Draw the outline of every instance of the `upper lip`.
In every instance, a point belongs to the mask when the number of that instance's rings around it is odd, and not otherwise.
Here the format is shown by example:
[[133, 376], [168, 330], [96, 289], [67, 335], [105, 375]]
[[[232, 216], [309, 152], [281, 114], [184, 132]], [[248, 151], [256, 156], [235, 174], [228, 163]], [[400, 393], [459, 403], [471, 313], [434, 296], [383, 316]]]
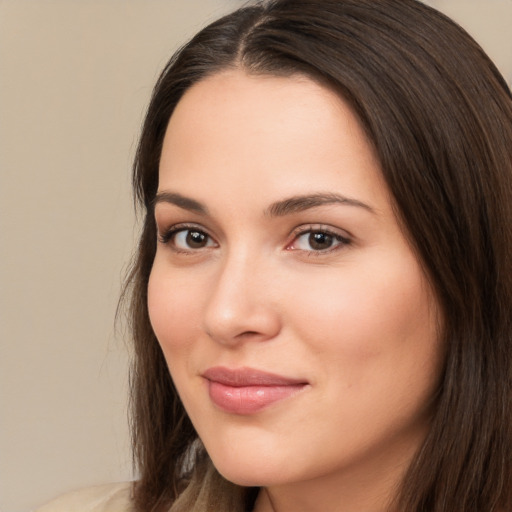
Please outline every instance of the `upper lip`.
[[271, 373], [264, 371], [246, 367], [235, 368], [219, 367], [211, 367], [201, 374], [205, 379], [225, 385], [233, 387], [256, 386], [278, 386], [303, 385], [307, 384], [307, 380], [292, 378]]

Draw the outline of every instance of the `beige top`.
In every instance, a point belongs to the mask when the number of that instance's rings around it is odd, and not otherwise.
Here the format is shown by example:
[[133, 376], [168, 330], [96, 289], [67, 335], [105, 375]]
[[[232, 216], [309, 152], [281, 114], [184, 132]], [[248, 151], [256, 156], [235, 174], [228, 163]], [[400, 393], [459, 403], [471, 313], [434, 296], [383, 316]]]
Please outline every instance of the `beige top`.
[[131, 490], [131, 482], [118, 483], [91, 487], [66, 494], [35, 510], [34, 512], [132, 512], [132, 507], [130, 498]]

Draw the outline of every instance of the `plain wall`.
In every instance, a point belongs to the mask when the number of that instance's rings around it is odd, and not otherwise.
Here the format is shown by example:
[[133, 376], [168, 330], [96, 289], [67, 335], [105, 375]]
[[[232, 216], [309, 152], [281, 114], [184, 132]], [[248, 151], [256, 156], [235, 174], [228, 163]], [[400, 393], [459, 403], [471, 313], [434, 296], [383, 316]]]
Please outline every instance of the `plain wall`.
[[158, 73], [178, 45], [205, 24], [234, 6], [235, 0], [0, 0], [0, 205], [1, 238], [0, 451], [0, 511], [5, 512], [27, 511], [56, 495], [78, 487], [131, 478], [131, 459], [126, 417], [127, 375], [127, 352], [121, 332], [114, 332], [114, 318], [123, 272], [130, 258], [135, 233], [130, 186], [130, 167], [143, 114]]
[[[130, 167], [143, 113], [156, 77], [175, 48], [204, 24], [243, 2], [231, 0], [0, 0], [0, 329], [0, 512], [26, 512], [56, 495], [83, 486], [132, 478], [126, 412], [128, 348], [124, 345], [122, 328], [114, 332], [114, 318], [123, 272], [128, 265], [136, 233], [129, 186]], [[438, 0], [430, 2], [456, 19], [477, 38], [512, 83], [512, 0]]]

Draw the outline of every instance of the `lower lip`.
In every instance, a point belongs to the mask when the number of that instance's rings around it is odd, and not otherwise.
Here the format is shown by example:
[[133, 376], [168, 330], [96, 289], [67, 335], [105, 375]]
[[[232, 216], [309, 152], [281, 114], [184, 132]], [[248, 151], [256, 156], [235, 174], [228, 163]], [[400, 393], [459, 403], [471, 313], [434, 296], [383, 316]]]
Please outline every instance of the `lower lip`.
[[236, 387], [222, 384], [214, 381], [209, 381], [209, 395], [214, 404], [223, 410], [230, 413], [242, 415], [247, 415], [256, 413], [279, 401], [292, 397], [305, 388], [307, 384], [279, 385], [256, 385]]

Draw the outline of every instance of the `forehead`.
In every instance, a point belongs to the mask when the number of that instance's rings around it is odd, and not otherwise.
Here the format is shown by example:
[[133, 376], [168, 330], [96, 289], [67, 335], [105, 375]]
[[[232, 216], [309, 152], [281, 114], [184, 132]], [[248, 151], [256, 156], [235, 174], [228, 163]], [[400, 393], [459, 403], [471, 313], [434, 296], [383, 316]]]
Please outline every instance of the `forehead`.
[[351, 108], [331, 89], [301, 75], [286, 77], [249, 75], [240, 70], [230, 70], [206, 78], [189, 89], [178, 104], [170, 120], [165, 137], [160, 165], [160, 189], [173, 188], [178, 184], [186, 195], [208, 193], [207, 184], [214, 182], [223, 186], [229, 194], [255, 194], [294, 195], [303, 193], [314, 186], [323, 192], [337, 186], [339, 193], [353, 195], [362, 184], [368, 189], [375, 189], [380, 195], [385, 187], [377, 158]]
[[177, 105], [171, 117], [165, 138], [184, 142], [191, 136], [193, 140], [199, 135], [208, 135], [199, 141], [206, 150], [210, 141], [214, 144], [230, 139], [238, 144], [245, 140], [247, 146], [261, 141], [258, 136], [269, 133], [288, 135], [288, 143], [301, 142], [306, 137], [327, 137], [326, 129], [330, 129], [335, 125], [348, 131], [357, 133], [359, 140], [363, 145], [367, 144], [358, 120], [348, 105], [331, 89], [303, 75], [293, 75], [289, 77], [282, 77], [270, 75], [249, 75], [241, 70], [228, 70], [210, 76], [189, 88]]

